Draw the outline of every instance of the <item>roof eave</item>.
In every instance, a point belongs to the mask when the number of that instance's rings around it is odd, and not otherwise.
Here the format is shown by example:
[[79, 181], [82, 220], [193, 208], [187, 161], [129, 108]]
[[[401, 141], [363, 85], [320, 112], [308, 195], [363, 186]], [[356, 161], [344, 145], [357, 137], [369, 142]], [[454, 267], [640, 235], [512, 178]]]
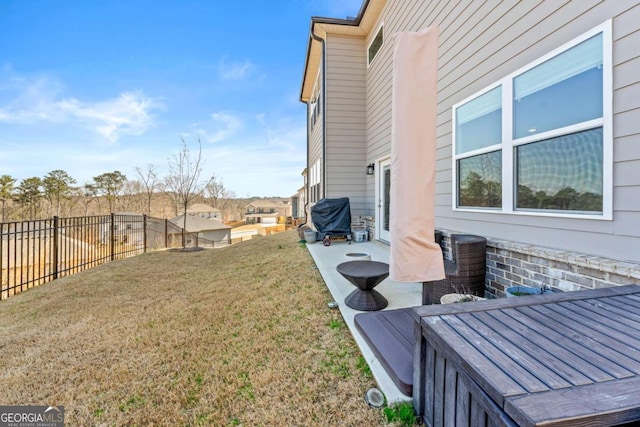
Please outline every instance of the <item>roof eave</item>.
[[[305, 103], [311, 99], [314, 81], [310, 81], [317, 73], [320, 61], [321, 51], [320, 40], [324, 40], [327, 33], [335, 32], [340, 34], [339, 28], [349, 27], [360, 30], [353, 35], [365, 35], [370, 28], [363, 28], [363, 21], [371, 3], [376, 3], [375, 11], [378, 15], [387, 0], [364, 0], [357, 17], [352, 19], [343, 19], [323, 17], [312, 17], [310, 27], [309, 36], [299, 100]], [[377, 15], [372, 19], [377, 21]]]

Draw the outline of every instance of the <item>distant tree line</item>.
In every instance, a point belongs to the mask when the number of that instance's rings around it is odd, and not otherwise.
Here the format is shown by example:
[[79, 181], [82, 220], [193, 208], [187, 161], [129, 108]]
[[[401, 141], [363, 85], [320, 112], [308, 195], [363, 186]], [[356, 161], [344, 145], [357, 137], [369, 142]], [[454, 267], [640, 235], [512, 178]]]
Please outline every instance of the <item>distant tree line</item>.
[[[169, 174], [163, 178], [158, 176], [156, 166], [149, 164], [144, 168], [138, 167], [134, 168], [136, 179], [129, 179], [119, 170], [103, 173], [94, 177], [90, 182], [78, 185], [77, 181], [64, 170], [54, 170], [41, 177], [32, 177], [24, 179], [19, 182], [10, 175], [0, 175], [0, 222], [48, 218], [55, 216], [65, 217], [99, 215], [117, 212], [134, 212], [162, 218], [171, 218], [182, 212], [193, 203], [205, 203], [221, 210], [225, 219], [229, 221], [241, 220], [246, 200], [236, 198], [234, 193], [226, 188], [216, 174], [211, 174], [209, 179], [204, 182], [199, 181], [201, 170], [201, 149], [194, 157], [183, 139], [180, 153], [169, 160]], [[197, 165], [191, 165], [197, 159]]]
[[[598, 212], [602, 210], [602, 195], [591, 192], [578, 192], [575, 188], [565, 187], [553, 193], [549, 191], [535, 191], [525, 185], [519, 185], [517, 195], [517, 209], [538, 209], [568, 211]], [[499, 181], [484, 178], [476, 172], [472, 171], [463, 179], [460, 188], [460, 205], [476, 207], [502, 207], [502, 187]]]

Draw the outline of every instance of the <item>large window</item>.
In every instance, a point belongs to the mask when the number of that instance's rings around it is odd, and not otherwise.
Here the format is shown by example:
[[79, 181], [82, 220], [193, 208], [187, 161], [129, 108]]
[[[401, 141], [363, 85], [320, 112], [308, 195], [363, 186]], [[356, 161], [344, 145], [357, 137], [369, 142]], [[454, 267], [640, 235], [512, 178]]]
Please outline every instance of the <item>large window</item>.
[[459, 188], [457, 205], [461, 206], [489, 208], [500, 208], [502, 203], [501, 186], [501, 171], [502, 111], [501, 100], [502, 94], [501, 87], [498, 86], [462, 105], [455, 112], [455, 120], [456, 124], [455, 141], [456, 153], [459, 154], [457, 165]]
[[611, 24], [608, 22], [593, 30], [509, 76], [474, 96], [453, 107], [454, 139], [454, 209], [490, 209], [501, 212], [604, 218], [611, 219], [612, 134], [611, 129]]

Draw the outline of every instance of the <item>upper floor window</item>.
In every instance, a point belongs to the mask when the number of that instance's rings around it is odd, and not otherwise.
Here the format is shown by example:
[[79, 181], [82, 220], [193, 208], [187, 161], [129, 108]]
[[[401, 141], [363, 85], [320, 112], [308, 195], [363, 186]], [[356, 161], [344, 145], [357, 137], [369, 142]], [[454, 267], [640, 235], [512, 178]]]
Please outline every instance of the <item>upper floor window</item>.
[[380, 49], [384, 43], [384, 34], [383, 30], [384, 26], [382, 24], [373, 40], [369, 46], [368, 51], [368, 64], [371, 64]]
[[611, 25], [609, 21], [498, 82], [479, 94], [453, 107], [454, 139], [454, 209], [493, 209], [501, 212], [605, 218], [611, 218], [612, 169], [611, 90]]
[[309, 127], [312, 131], [315, 127], [315, 126], [319, 120], [322, 112], [322, 93], [320, 80], [321, 76], [320, 71], [316, 78], [316, 82], [313, 89], [313, 100], [310, 104], [308, 112], [309, 114]]

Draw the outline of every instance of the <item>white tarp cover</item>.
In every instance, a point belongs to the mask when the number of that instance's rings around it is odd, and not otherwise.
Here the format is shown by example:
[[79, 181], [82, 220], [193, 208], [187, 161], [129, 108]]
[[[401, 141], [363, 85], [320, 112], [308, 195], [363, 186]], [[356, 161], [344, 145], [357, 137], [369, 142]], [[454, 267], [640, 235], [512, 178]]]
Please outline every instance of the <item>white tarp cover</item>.
[[423, 31], [396, 33], [394, 42], [392, 112], [390, 223], [390, 279], [399, 282], [423, 282], [444, 279], [444, 264], [440, 246], [434, 242], [434, 222], [436, 131], [438, 36], [438, 26], [433, 26]]

